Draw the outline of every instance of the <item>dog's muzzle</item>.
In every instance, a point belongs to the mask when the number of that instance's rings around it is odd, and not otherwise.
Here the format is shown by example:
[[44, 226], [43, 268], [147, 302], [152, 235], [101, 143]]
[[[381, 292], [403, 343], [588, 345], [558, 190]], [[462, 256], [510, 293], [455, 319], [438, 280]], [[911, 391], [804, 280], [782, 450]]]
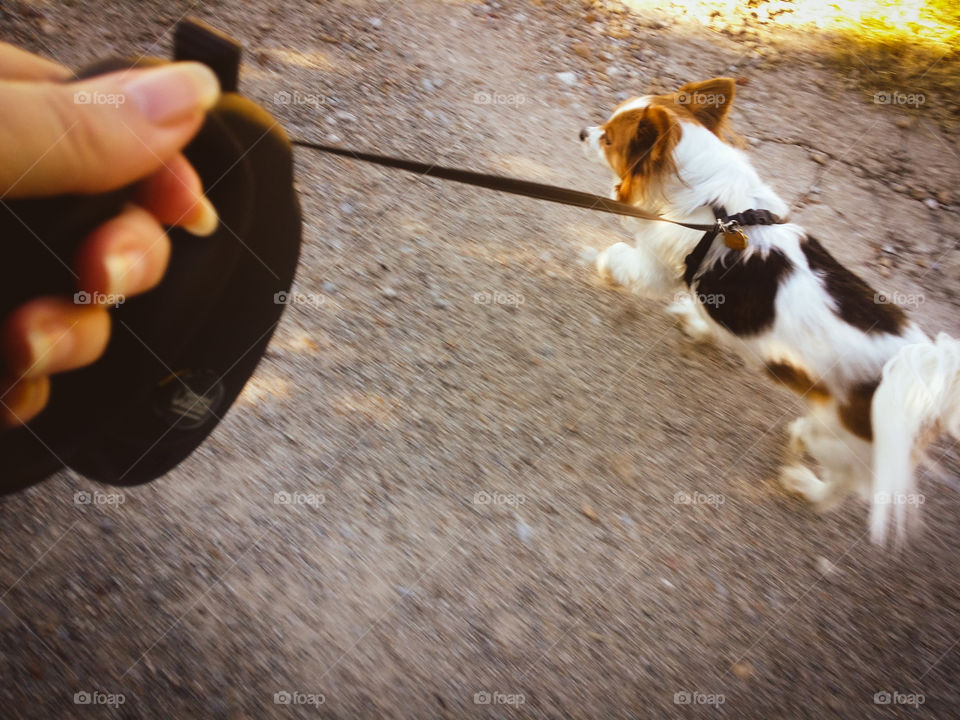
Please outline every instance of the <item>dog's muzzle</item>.
[[603, 127], [593, 126], [580, 129], [579, 136], [580, 140], [584, 143], [583, 147], [586, 155], [594, 161], [599, 161], [602, 165], [607, 166], [607, 160], [602, 148], [602, 139], [604, 135]]

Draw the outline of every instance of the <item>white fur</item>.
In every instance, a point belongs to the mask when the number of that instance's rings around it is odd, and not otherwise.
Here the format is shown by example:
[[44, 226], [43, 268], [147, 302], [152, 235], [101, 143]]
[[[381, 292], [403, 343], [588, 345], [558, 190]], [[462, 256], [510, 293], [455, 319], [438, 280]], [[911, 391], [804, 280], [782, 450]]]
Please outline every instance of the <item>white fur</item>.
[[[915, 455], [933, 427], [960, 437], [960, 343], [942, 334], [934, 344], [923, 331], [911, 323], [901, 334], [865, 333], [839, 317], [821, 279], [809, 267], [800, 246], [805, 231], [794, 223], [750, 228], [747, 253], [765, 253], [776, 247], [798, 268], [779, 289], [772, 329], [755, 336], [736, 338], [715, 322], [683, 284], [684, 260], [703, 234], [667, 223], [626, 218], [623, 223], [635, 233], [635, 245], [620, 242], [599, 253], [595, 263], [601, 275], [636, 292], [675, 296], [670, 309], [690, 336], [699, 341], [725, 336], [748, 362], [786, 362], [803, 370], [828, 389], [833, 398], [845, 398], [852, 386], [884, 376], [872, 402], [872, 421], [877, 440], [873, 445], [847, 431], [837, 417], [837, 400], [810, 403], [810, 414], [791, 425], [791, 458], [780, 479], [786, 488], [805, 497], [824, 510], [854, 491], [872, 499], [871, 528], [873, 541], [883, 544], [892, 508], [899, 537], [903, 537], [908, 506], [882, 502], [884, 496], [908, 495], [913, 492]], [[730, 214], [752, 209], [766, 209], [785, 219], [788, 206], [761, 180], [743, 152], [727, 144], [700, 124], [681, 120], [682, 136], [673, 153], [678, 173], [660, 179], [659, 193], [650, 193], [644, 209], [674, 220], [703, 224], [713, 223], [712, 203], [723, 205]], [[602, 127], [585, 130], [585, 151], [606, 165]], [[645, 107], [651, 98], [642, 96], [621, 107], [618, 112]], [[701, 267], [711, 267], [724, 252], [718, 242]], [[822, 469], [820, 477], [801, 463], [807, 455]]]
[[916, 520], [916, 510], [924, 500], [922, 495], [916, 492], [915, 467], [924, 455], [925, 445], [933, 435], [945, 432], [956, 438], [960, 437], [960, 342], [941, 332], [934, 342], [923, 342], [906, 346], [887, 362], [883, 370], [883, 379], [874, 396], [871, 409], [874, 425], [874, 465], [876, 469], [873, 487], [874, 494], [870, 525], [873, 541], [885, 543], [889, 517], [893, 514], [898, 541], [903, 538]]

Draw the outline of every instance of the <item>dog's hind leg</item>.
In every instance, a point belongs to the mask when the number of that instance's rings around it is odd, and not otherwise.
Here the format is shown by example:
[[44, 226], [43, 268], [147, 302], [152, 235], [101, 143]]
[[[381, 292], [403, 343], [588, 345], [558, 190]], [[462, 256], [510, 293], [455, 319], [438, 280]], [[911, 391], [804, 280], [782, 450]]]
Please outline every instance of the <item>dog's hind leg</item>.
[[811, 503], [818, 504], [827, 494], [827, 484], [818, 477], [814, 472], [804, 465], [798, 463], [784, 466], [781, 471], [780, 480], [781, 485], [789, 492], [799, 495]]
[[[781, 484], [789, 491], [799, 494], [813, 504], [817, 512], [825, 512], [836, 506], [848, 495], [869, 485], [870, 477], [870, 465], [869, 444], [851, 434], [835, 423], [824, 422], [824, 418], [830, 418], [833, 413], [813, 413], [794, 422], [790, 425], [788, 451], [794, 461], [784, 468], [781, 475]], [[800, 459], [806, 453], [821, 467], [821, 478], [800, 463]]]

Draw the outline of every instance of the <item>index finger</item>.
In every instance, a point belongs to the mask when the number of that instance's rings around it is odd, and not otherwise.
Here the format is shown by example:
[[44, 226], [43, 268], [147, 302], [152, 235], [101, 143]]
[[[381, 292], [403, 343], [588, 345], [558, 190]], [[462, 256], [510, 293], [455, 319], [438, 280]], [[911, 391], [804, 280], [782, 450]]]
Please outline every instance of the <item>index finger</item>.
[[0, 78], [8, 80], [42, 80], [63, 82], [71, 80], [76, 75], [70, 69], [58, 63], [4, 42], [0, 42]]

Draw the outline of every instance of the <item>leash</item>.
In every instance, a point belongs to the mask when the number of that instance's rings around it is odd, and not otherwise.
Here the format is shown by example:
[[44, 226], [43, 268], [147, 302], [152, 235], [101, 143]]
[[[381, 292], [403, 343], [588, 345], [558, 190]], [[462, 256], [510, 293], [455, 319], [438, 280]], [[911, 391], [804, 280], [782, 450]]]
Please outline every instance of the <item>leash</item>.
[[665, 222], [703, 232], [722, 229], [716, 224], [695, 224], [676, 221], [646, 212], [629, 204], [594, 194], [526, 180], [450, 167], [378, 154], [352, 150], [293, 138], [291, 144], [321, 152], [406, 171], [424, 176], [434, 177], [506, 193], [577, 207], [647, 220]]
[[422, 176], [433, 177], [511, 194], [577, 207], [652, 221], [665, 222], [705, 233], [694, 249], [685, 259], [684, 282], [691, 285], [709, 249], [718, 235], [722, 233], [727, 247], [734, 250], [744, 250], [749, 242], [744, 227], [778, 224], [781, 220], [767, 210], [749, 210], [729, 216], [723, 206], [712, 207], [716, 220], [713, 224], [696, 224], [677, 221], [647, 212], [629, 204], [594, 194], [526, 180], [421, 162], [402, 158], [354, 150], [293, 138], [291, 144], [312, 150], [418, 174]]

